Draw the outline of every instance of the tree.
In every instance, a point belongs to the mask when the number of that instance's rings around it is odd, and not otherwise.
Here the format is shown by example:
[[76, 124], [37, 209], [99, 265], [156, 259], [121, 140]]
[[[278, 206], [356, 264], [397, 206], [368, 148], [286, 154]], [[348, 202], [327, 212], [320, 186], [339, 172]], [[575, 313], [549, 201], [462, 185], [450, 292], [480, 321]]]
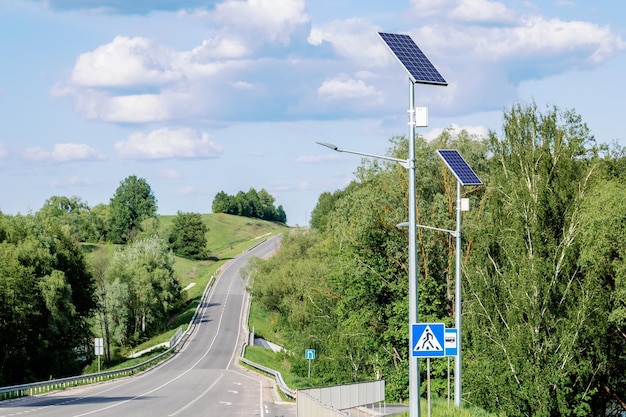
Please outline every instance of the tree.
[[133, 175], [128, 177], [121, 182], [110, 202], [110, 209], [111, 229], [109, 235], [110, 239], [115, 243], [125, 243], [131, 241], [137, 232], [142, 230], [141, 223], [148, 218], [156, 218], [157, 210], [157, 201], [149, 185], [145, 179], [137, 177]]
[[179, 256], [192, 259], [207, 259], [207, 248], [206, 250], [207, 241], [206, 234], [208, 230], [199, 213], [184, 213], [179, 211], [173, 220], [169, 238], [169, 243], [174, 253]]
[[541, 114], [534, 105], [514, 106], [504, 117], [503, 138], [490, 134], [489, 153], [488, 191], [480, 205], [483, 215], [478, 224], [467, 230], [466, 239], [474, 239], [473, 251], [466, 266], [464, 293], [465, 384], [472, 388], [466, 391], [467, 399], [490, 410], [498, 410], [510, 416], [546, 416], [593, 415], [591, 408], [596, 393], [594, 377], [598, 371], [594, 335], [597, 330], [597, 288], [594, 280], [582, 273], [577, 261], [580, 252], [581, 208], [594, 176], [594, 141], [586, 126], [574, 112], [552, 108]]
[[108, 285], [106, 289], [107, 305], [111, 332], [119, 345], [134, 345], [157, 332], [165, 329], [170, 316], [181, 301], [181, 287], [174, 274], [173, 264], [175, 260], [173, 255], [163, 240], [156, 236], [139, 240], [117, 251], [107, 271], [107, 279]]
[[584, 202], [581, 212], [581, 252], [579, 263], [588, 280], [595, 284], [592, 308], [594, 315], [588, 322], [587, 350], [590, 354], [589, 362], [597, 373], [592, 390], [596, 393], [592, 410], [597, 410], [596, 415], [607, 415], [607, 411], [614, 409], [616, 414], [618, 409], [626, 410], [626, 358], [623, 354], [626, 349], [626, 284], [626, 211], [626, 186], [623, 181], [614, 180], [611, 173], [608, 180], [602, 179], [593, 186]]
[[47, 221], [53, 219], [68, 227], [71, 235], [77, 240], [83, 242], [89, 241], [96, 242], [98, 239], [98, 232], [89, 208], [88, 204], [79, 197], [53, 196], [46, 200], [42, 208], [37, 212], [37, 216], [43, 221]]
[[234, 199], [232, 196], [227, 195], [224, 191], [219, 191], [216, 195], [213, 201], [212, 206], [212, 213], [218, 213], [235, 214]]
[[275, 199], [264, 188], [257, 192], [254, 188], [250, 188], [248, 192], [239, 191], [235, 196], [230, 196], [221, 190], [213, 199], [212, 208], [213, 213], [224, 213], [247, 217], [257, 218], [269, 221], [274, 221], [286, 224], [287, 216], [282, 206], [275, 207], [274, 204]]
[[36, 216], [18, 216], [12, 217], [0, 215], [0, 383], [4, 385], [48, 378], [52, 376], [60, 377], [79, 373], [90, 356], [91, 332], [89, 326], [89, 320], [95, 310], [94, 285], [93, 279], [87, 270], [82, 251], [65, 227], [54, 221], [42, 222]]

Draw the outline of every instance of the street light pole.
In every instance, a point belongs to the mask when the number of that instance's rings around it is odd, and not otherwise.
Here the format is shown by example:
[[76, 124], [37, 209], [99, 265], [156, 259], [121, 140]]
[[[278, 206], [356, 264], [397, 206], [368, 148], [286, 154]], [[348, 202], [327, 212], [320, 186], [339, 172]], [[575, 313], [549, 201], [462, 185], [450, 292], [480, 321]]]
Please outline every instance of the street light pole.
[[416, 208], [415, 171], [415, 130], [416, 126], [415, 117], [415, 94], [414, 83], [409, 79], [409, 136], [408, 165], [408, 188], [409, 248], [409, 336], [408, 340], [409, 376], [409, 417], [420, 417], [420, 379], [419, 358], [412, 354], [413, 347], [410, 332], [413, 324], [419, 322], [418, 317], [418, 290], [417, 249]]
[[457, 211], [456, 226], [456, 250], [455, 281], [455, 326], [457, 330], [457, 356], [454, 361], [455, 365], [454, 374], [454, 403], [456, 407], [461, 407], [462, 389], [462, 343], [462, 332], [461, 323], [462, 319], [461, 286], [461, 214], [462, 210], [461, 197], [461, 182], [457, 180], [457, 200], [456, 207]]
[[409, 81], [410, 92], [409, 123], [409, 143], [408, 158], [404, 160], [387, 156], [378, 155], [338, 148], [336, 145], [324, 142], [316, 142], [337, 152], [350, 153], [363, 156], [397, 162], [407, 169], [409, 186], [408, 193], [408, 216], [409, 252], [408, 256], [409, 264], [409, 334], [408, 340], [409, 380], [409, 417], [420, 417], [420, 377], [419, 358], [412, 355], [412, 351], [410, 330], [413, 324], [419, 322], [418, 317], [417, 240], [416, 201], [415, 178], [415, 133], [416, 123], [414, 99], [414, 83]]

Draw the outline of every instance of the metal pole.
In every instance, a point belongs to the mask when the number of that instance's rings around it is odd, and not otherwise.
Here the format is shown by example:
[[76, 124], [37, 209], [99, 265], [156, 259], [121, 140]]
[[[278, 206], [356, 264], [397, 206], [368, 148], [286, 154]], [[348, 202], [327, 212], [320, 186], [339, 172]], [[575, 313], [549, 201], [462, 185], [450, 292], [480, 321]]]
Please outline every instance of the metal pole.
[[418, 301], [417, 268], [416, 250], [417, 248], [416, 223], [415, 157], [415, 116], [414, 93], [414, 83], [409, 79], [409, 118], [410, 116], [409, 128], [408, 177], [409, 187], [408, 191], [409, 241], [409, 349], [409, 417], [420, 417], [420, 374], [418, 357], [414, 357], [412, 353], [413, 349], [410, 332], [413, 323], [418, 323]]
[[457, 356], [455, 359], [454, 384], [454, 405], [461, 408], [462, 390], [462, 372], [461, 368], [462, 360], [462, 347], [461, 342], [462, 328], [461, 312], [462, 307], [461, 296], [461, 183], [457, 179], [457, 202], [456, 206], [457, 210], [456, 229], [456, 260], [455, 301], [455, 323], [457, 330]]
[[430, 357], [428, 357], [427, 360], [427, 417], [431, 417], [431, 395], [430, 374]]

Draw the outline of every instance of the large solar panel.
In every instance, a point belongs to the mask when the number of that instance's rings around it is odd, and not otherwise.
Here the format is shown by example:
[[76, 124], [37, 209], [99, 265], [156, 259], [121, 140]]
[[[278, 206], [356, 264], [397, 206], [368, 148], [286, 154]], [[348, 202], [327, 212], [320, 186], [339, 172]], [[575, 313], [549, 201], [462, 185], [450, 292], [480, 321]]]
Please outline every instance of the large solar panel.
[[445, 150], [438, 150], [436, 151], [459, 182], [463, 185], [482, 185], [483, 183], [459, 153], [457, 150], [447, 149]]
[[448, 84], [432, 64], [415, 43], [410, 36], [406, 35], [379, 32], [378, 34], [393, 54], [400, 62], [409, 74], [414, 83], [418, 83], [444, 85]]

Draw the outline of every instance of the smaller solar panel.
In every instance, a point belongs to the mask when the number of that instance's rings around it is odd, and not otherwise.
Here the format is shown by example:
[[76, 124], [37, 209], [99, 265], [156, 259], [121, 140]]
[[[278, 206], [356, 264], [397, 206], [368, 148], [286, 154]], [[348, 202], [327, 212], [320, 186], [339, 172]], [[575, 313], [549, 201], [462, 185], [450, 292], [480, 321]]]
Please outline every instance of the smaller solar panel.
[[432, 64], [415, 43], [410, 36], [406, 35], [379, 32], [378, 34], [393, 54], [400, 62], [409, 74], [414, 83], [419, 83], [443, 85], [448, 84]]
[[483, 183], [459, 153], [457, 150], [447, 149], [445, 150], [438, 150], [436, 151], [459, 182], [463, 185], [482, 185]]

